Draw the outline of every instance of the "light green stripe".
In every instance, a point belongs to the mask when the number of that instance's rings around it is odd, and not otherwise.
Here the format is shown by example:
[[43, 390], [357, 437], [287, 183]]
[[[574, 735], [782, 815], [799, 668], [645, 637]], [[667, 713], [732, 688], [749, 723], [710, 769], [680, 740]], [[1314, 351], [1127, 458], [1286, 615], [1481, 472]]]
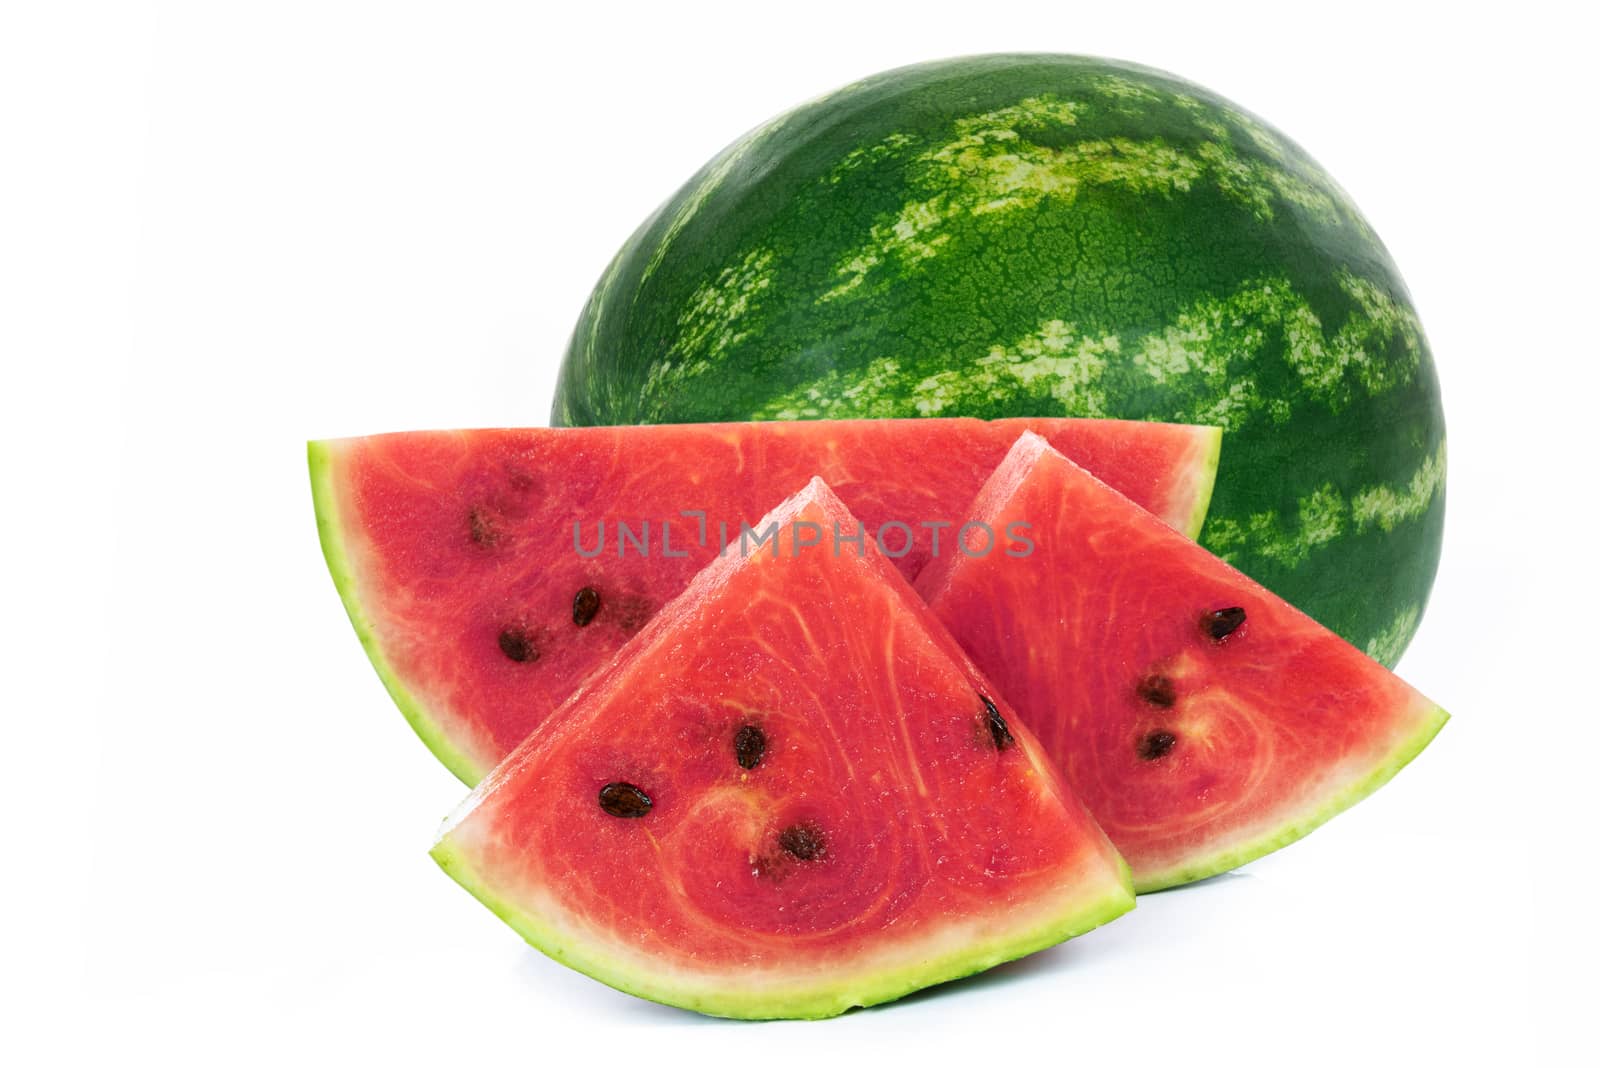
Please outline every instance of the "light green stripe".
[[1201, 427], [1196, 429], [1208, 432], [1207, 448], [1198, 461], [1184, 477], [1185, 481], [1195, 486], [1195, 505], [1182, 532], [1191, 540], [1198, 541], [1209, 512], [1210, 503], [1215, 487], [1224, 435], [1220, 427]]

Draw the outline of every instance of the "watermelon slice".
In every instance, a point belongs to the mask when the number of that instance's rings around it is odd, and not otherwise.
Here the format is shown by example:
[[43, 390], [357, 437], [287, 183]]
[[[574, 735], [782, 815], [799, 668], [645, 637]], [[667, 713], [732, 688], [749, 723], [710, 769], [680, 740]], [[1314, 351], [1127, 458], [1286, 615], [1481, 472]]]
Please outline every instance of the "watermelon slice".
[[1294, 841], [1378, 788], [1425, 747], [1448, 718], [1440, 708], [1342, 639], [1152, 517], [1032, 434], [1025, 434], [979, 493], [972, 516], [999, 531], [1014, 523], [1030, 523], [1031, 554], [946, 555], [923, 572], [917, 588], [984, 672], [1013, 703], [1128, 861], [1141, 893], [1226, 871]]
[[419, 735], [451, 770], [469, 784], [476, 782], [690, 580], [692, 576], [784, 493], [817, 474], [827, 479], [887, 546], [901, 569], [910, 578], [930, 558], [937, 533], [949, 552], [953, 531], [921, 524], [959, 522], [971, 498], [1023, 428], [1032, 428], [1182, 531], [1193, 535], [1203, 518], [1216, 468], [1220, 434], [1214, 428], [1114, 421], [1042, 420], [913, 420], [408, 433], [310, 443], [309, 456], [323, 551], [352, 621], [384, 683]]
[[561, 962], [632, 994], [708, 1013], [736, 1017], [825, 1017], [992, 966], [1079, 934], [1127, 911], [1134, 903], [1126, 867], [1036, 743], [880, 552], [833, 539], [858, 530], [856, 521], [819, 478], [768, 516], [780, 533], [768, 547], [715, 559], [613, 662], [588, 681], [483, 782], [447, 824], [432, 853], [446, 871], [537, 947]]

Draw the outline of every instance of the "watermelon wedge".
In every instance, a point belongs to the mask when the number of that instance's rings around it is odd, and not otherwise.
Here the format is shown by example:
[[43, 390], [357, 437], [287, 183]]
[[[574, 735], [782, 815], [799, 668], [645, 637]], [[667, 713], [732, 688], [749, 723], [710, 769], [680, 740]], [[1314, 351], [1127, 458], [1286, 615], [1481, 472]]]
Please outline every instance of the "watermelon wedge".
[[959, 523], [972, 497], [1022, 429], [1033, 429], [1188, 535], [1199, 529], [1215, 474], [1220, 434], [1212, 428], [1137, 422], [1055, 419], [984, 421], [963, 419], [783, 423], [405, 433], [310, 443], [309, 460], [323, 552], [353, 624], [382, 680], [416, 731], [444, 763], [469, 785], [497, 763], [704, 566], [775, 500], [816, 474], [826, 478], [871, 531], [880, 532], [902, 573], [911, 578], [932, 555], [937, 535], [949, 552], [954, 529], [926, 525]]
[[986, 675], [1010, 699], [1132, 867], [1139, 892], [1189, 882], [1233, 868], [1294, 841], [1378, 788], [1425, 747], [1448, 718], [1439, 707], [1339, 637], [1151, 516], [1032, 434], [1024, 434], [973, 503], [972, 515], [998, 531], [1013, 523], [1030, 523], [1031, 554], [946, 555], [922, 572], [917, 588]]
[[1126, 912], [1134, 904], [1126, 867], [1034, 740], [879, 551], [835, 539], [859, 524], [819, 478], [766, 517], [780, 533], [770, 546], [718, 558], [490, 775], [448, 822], [432, 853], [444, 870], [547, 955], [626, 992], [710, 1014], [737, 1017], [825, 1017], [986, 968], [1074, 936]]

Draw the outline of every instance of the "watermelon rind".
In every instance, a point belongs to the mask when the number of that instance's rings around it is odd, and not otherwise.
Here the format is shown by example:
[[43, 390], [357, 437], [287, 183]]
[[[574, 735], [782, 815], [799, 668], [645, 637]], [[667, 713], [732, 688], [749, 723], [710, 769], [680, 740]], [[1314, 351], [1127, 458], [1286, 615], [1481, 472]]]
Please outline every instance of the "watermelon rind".
[[1419, 710], [1419, 726], [1412, 733], [1399, 739], [1389, 756], [1368, 773], [1322, 801], [1317, 807], [1287, 822], [1280, 822], [1265, 830], [1231, 843], [1216, 852], [1166, 870], [1148, 874], [1135, 882], [1136, 891], [1141, 894], [1167, 889], [1230, 871], [1301, 839], [1337, 815], [1350, 808], [1382, 787], [1428, 746], [1450, 717], [1444, 709], [1435, 704]]
[[[780, 968], [728, 990], [726, 981], [664, 974], [659, 962], [626, 954], [552, 900], [539, 916], [495, 893], [462, 849], [443, 834], [430, 853], [442, 869], [531, 945], [555, 961], [630, 995], [708, 1015], [739, 1019], [824, 1019], [857, 1008], [893, 1001], [925, 987], [963, 978], [1064, 942], [1115, 919], [1135, 907], [1135, 894], [1130, 869], [1117, 857], [1118, 882], [1098, 885], [1061, 899], [1049, 915], [1021, 917], [1011, 929], [964, 938], [961, 931], [944, 931], [924, 945], [900, 945], [894, 962], [878, 967], [864, 963], [860, 969], [821, 983], [810, 968], [785, 975]], [[565, 928], [552, 920], [555, 916], [569, 921]]]
[[639, 226], [601, 276], [574, 330], [551, 404], [554, 425], [949, 416], [1104, 416], [1223, 425], [1230, 441], [1201, 544], [1386, 665], [1396, 664], [1424, 615], [1439, 559], [1446, 506], [1447, 442], [1441, 395], [1427, 336], [1397, 265], [1345, 190], [1302, 148], [1258, 116], [1202, 87], [1145, 66], [1085, 56], [1018, 54], [958, 57], [873, 74], [770, 120], [715, 157]]
[[1187, 520], [1179, 530], [1191, 540], [1199, 540], [1209, 511], [1211, 499], [1216, 485], [1224, 433], [1220, 427], [1204, 427], [1209, 432], [1205, 440], [1205, 451], [1198, 455], [1185, 478], [1179, 484], [1191, 486], [1195, 488], [1195, 498]]
[[340, 507], [332, 473], [333, 457], [329, 442], [311, 441], [307, 445], [307, 457], [320, 542], [326, 564], [351, 623], [377, 675], [412, 729], [441, 763], [470, 787], [482, 778], [484, 763], [455, 746], [428, 707], [400, 681], [386, 656], [371, 619], [365, 611], [340, 520]]

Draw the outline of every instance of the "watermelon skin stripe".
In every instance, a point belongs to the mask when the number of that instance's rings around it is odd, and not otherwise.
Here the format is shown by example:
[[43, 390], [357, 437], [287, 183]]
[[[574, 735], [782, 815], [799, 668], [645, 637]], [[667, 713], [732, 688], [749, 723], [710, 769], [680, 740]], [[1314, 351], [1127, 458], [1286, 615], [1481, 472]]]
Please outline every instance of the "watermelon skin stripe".
[[1077, 56], [995, 54], [923, 64], [875, 75], [799, 107], [752, 132], [696, 174], [636, 231], [604, 273], [576, 325], [551, 410], [556, 426], [713, 420], [946, 416], [1102, 416], [1222, 425], [1229, 440], [1202, 544], [1390, 667], [1397, 661], [1421, 621], [1438, 563], [1445, 509], [1446, 425], [1429, 345], [1399, 270], [1349, 196], [1302, 148], [1246, 110], [1178, 77], [1135, 65]]
[[[385, 687], [419, 737], [458, 778], [472, 786], [587, 675], [613, 655], [633, 633], [604, 615], [578, 633], [569, 620], [574, 589], [599, 580], [654, 609], [682, 590], [714, 549], [689, 547], [687, 559], [616, 559], [613, 550], [591, 563], [574, 559], [571, 529], [575, 520], [675, 516], [684, 503], [724, 510], [708, 522], [753, 519], [770, 499], [819, 472], [849, 479], [848, 497], [876, 524], [907, 512], [906, 521], [962, 518], [960, 513], [1014, 436], [1024, 428], [1038, 429], [1164, 514], [1163, 519], [1192, 536], [1201, 526], [1217, 467], [1221, 434], [1213, 428], [1109, 421], [875, 420], [831, 423], [425, 432], [312, 442], [307, 451], [319, 532], [329, 569], [352, 624]], [[467, 517], [475, 502], [505, 492], [504, 467], [512, 463], [543, 486], [533, 512], [509, 522], [510, 548], [487, 550], [470, 544]], [[563, 645], [529, 664], [507, 665], [488, 615], [533, 611]], [[898, 562], [909, 576], [918, 565], [915, 553]], [[874, 481], [892, 471], [892, 487]]]

